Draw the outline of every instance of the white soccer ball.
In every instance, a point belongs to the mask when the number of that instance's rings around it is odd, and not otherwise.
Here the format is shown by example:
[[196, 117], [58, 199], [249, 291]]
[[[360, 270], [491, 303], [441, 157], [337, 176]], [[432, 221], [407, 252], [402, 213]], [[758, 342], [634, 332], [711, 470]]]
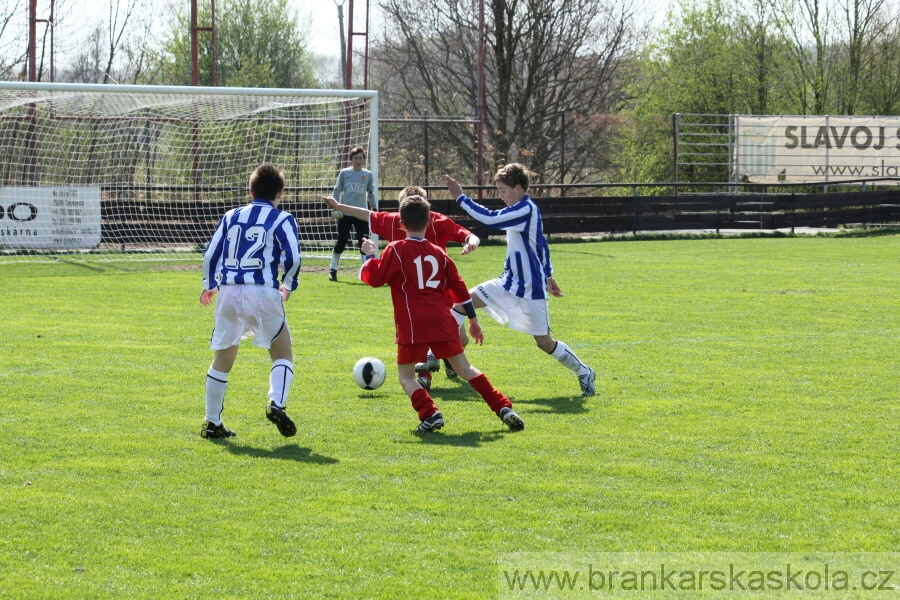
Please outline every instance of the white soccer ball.
[[378, 388], [384, 383], [386, 376], [386, 368], [382, 361], [377, 358], [371, 357], [366, 357], [361, 359], [354, 365], [352, 373], [354, 380], [359, 387], [368, 390], [373, 390]]

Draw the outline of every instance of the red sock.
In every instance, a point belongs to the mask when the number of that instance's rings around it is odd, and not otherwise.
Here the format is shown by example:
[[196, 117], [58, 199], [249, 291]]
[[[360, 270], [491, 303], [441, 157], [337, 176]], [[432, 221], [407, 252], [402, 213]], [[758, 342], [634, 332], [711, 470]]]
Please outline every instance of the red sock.
[[470, 380], [469, 384], [478, 392], [493, 411], [498, 414], [501, 409], [505, 407], [511, 407], [512, 403], [504, 394], [495, 389], [484, 374], [481, 374]]
[[433, 401], [433, 400], [425, 389], [420, 388], [413, 393], [411, 397], [412, 406], [417, 412], [421, 421], [438, 411], [438, 408]]

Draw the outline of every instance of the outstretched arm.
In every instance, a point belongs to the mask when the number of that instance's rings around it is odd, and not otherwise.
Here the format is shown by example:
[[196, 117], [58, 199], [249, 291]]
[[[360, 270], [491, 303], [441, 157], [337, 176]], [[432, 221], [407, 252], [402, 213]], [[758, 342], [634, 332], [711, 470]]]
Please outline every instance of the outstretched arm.
[[470, 234], [466, 239], [465, 243], [460, 254], [464, 255], [472, 252], [479, 247], [480, 243], [480, 238], [474, 234]]
[[376, 253], [376, 247], [374, 242], [369, 238], [363, 236], [360, 249], [365, 256], [374, 256]]
[[339, 202], [332, 196], [322, 196], [323, 201], [333, 210], [349, 215], [361, 220], [368, 221], [369, 217], [370, 211], [364, 208], [345, 205]]
[[458, 182], [450, 176], [445, 174], [445, 182], [450, 192], [454, 199], [458, 198], [463, 192], [462, 188]]

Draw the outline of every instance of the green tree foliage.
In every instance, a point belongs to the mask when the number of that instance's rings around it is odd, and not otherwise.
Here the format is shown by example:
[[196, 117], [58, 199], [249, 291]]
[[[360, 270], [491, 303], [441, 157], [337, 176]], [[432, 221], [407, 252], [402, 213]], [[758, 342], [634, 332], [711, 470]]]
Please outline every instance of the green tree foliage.
[[900, 114], [900, 61], [900, 20], [895, 20], [872, 45], [871, 60], [869, 64], [869, 77], [867, 83], [860, 92], [860, 110], [862, 114], [885, 115], [896, 115]]
[[647, 92], [661, 103], [660, 108], [669, 113], [740, 114], [762, 114], [787, 108], [787, 95], [781, 91], [789, 46], [772, 25], [772, 17], [760, 3], [747, 12], [740, 10], [736, 5], [719, 0], [711, 0], [704, 4], [683, 4], [678, 18], [671, 12], [667, 24], [640, 71], [649, 82]]
[[756, 0], [746, 8], [719, 0], [710, 0], [705, 3], [684, 2], [678, 11], [670, 11], [665, 25], [654, 43], [637, 59], [639, 78], [629, 89], [629, 95], [636, 100], [623, 112], [622, 127], [619, 131], [619, 150], [616, 161], [618, 179], [633, 181], [670, 181], [674, 180], [673, 113], [710, 114], [757, 114], [790, 112], [789, 44], [774, 25], [775, 16], [763, 0]]
[[[307, 49], [306, 32], [299, 27], [297, 15], [287, 0], [220, 0], [216, 5], [216, 60], [217, 86], [238, 87], [307, 88], [316, 86]], [[188, 3], [182, 3], [173, 17], [174, 22], [167, 38], [163, 41], [160, 56], [159, 83], [175, 85], [191, 85], [190, 16]], [[211, 85], [212, 47], [210, 33], [201, 31], [198, 47], [199, 85]], [[207, 28], [211, 21], [208, 3], [199, 3], [198, 26]]]

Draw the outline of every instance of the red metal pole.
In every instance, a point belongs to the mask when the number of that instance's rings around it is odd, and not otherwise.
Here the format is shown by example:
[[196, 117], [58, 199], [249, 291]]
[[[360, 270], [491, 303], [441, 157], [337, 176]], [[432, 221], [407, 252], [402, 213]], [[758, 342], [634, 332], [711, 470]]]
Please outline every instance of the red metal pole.
[[[480, 186], [484, 186], [484, 115], [485, 111], [484, 102], [485, 56], [485, 41], [484, 0], [479, 0], [479, 30], [478, 53], [477, 100], [477, 123], [476, 127], [477, 149], [477, 167], [476, 182]], [[478, 199], [482, 197], [482, 190], [479, 186], [478, 195]]]
[[366, 0], [366, 18], [365, 43], [364, 66], [364, 76], [363, 89], [368, 89], [368, 77], [369, 39], [369, 20], [370, 0]]
[[37, 18], [36, 14], [37, 6], [37, 0], [30, 0], [29, 7], [29, 29], [28, 52], [28, 82], [36, 82], [36, 28]]
[[210, 29], [211, 35], [211, 85], [216, 88], [217, 85], [217, 54], [216, 41], [215, 0], [211, 0], [211, 25]]
[[353, 31], [353, 12], [354, 2], [353, 0], [349, 0], [348, 15], [348, 28], [347, 51], [345, 70], [345, 89], [352, 89], [352, 62]]
[[50, 81], [55, 82], [55, 24], [54, 20], [55, 0], [51, 0], [50, 5], [50, 16], [48, 21], [50, 28]]
[[199, 81], [198, 66], [198, 51], [197, 28], [197, 0], [191, 0], [190, 11], [190, 23], [191, 67], [191, 84], [196, 87]]

